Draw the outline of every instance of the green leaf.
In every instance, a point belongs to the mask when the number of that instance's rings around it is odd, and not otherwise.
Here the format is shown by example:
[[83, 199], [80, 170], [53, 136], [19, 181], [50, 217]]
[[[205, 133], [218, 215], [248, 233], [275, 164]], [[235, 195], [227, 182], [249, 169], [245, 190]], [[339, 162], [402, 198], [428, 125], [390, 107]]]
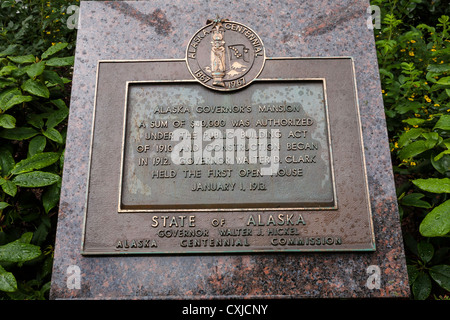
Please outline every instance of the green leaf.
[[28, 245], [31, 241], [33, 236], [33, 233], [31, 232], [27, 232], [23, 234], [22, 234], [20, 238], [17, 240], [22, 243], [27, 243]]
[[431, 192], [434, 193], [450, 193], [450, 178], [441, 178], [443, 179], [435, 178], [430, 178], [428, 179], [420, 179], [412, 180], [412, 183], [421, 189], [425, 191]]
[[44, 81], [47, 81], [53, 84], [64, 85], [64, 81], [63, 80], [56, 72], [49, 70], [44, 70], [42, 76], [43, 74]]
[[0, 132], [0, 137], [11, 140], [19, 140], [29, 139], [33, 137], [39, 133], [34, 129], [29, 127], [15, 127], [17, 128], [9, 129], [5, 129]]
[[[46, 291], [47, 292], [51, 290], [52, 282], [50, 281], [46, 282], [48, 283], [43, 284], [40, 290], [39, 291], [40, 295], [42, 298], [42, 300], [45, 300]], [[46, 263], [43, 268], [43, 270], [45, 266], [47, 266], [46, 270], [47, 269], [51, 269], [51, 266], [53, 266], [49, 263]], [[46, 274], [42, 273], [45, 274], [41, 277], [44, 278]], [[44, 272], [44, 270], [41, 271]], [[50, 259], [49, 257], [48, 260]], [[48, 267], [49, 266], [50, 264], [50, 267]], [[51, 270], [50, 271], [51, 273]]]
[[11, 205], [7, 204], [9, 203], [4, 202], [0, 202], [0, 210], [2, 210]]
[[442, 174], [445, 174], [446, 171], [450, 171], [450, 150], [446, 150], [438, 154], [435, 158], [432, 154], [431, 157], [431, 162], [433, 166], [436, 170]]
[[42, 196], [42, 202], [46, 213], [47, 213], [57, 205], [59, 201], [61, 188], [59, 184], [55, 183], [55, 184], [51, 185], [44, 193]]
[[61, 180], [60, 176], [52, 173], [39, 171], [35, 171], [33, 172], [25, 173], [18, 175], [12, 180], [17, 186], [24, 187], [31, 187], [29, 188], [41, 187], [51, 185]]
[[[441, 160], [445, 155], [450, 155], [450, 150], [445, 150], [443, 151], [431, 159], [433, 165], [436, 169], [437, 170], [442, 173], [445, 173], [445, 171], [450, 170], [450, 165], [449, 163], [443, 168], [442, 169], [437, 167], [437, 165], [436, 167], [437, 161]], [[445, 165], [444, 163], [443, 165]]]
[[51, 66], [57, 67], [66, 66], [72, 66], [74, 63], [74, 56], [69, 56], [71, 57], [56, 58], [52, 58], [46, 61], [46, 65]]
[[26, 71], [28, 75], [31, 79], [35, 79], [38, 76], [42, 74], [45, 68], [45, 64], [44, 60], [29, 66]]
[[437, 128], [448, 131], [450, 131], [450, 115], [442, 115], [439, 119], [438, 121], [433, 129], [433, 130]]
[[[443, 24], [449, 21], [450, 17], [445, 15], [442, 15], [439, 19], [438, 17], [438, 21], [442, 24]], [[438, 25], [439, 27], [439, 24]]]
[[439, 136], [440, 135], [436, 132], [426, 132], [422, 133], [422, 135], [426, 140], [426, 144], [429, 148], [433, 148], [436, 144], [438, 144], [443, 141], [443, 138]]
[[28, 243], [24, 243], [22, 238], [2, 246], [0, 246], [0, 261], [11, 262], [25, 262], [36, 258], [41, 255], [41, 251], [39, 246], [36, 246]]
[[427, 70], [434, 73], [441, 73], [450, 71], [450, 64], [446, 63], [448, 64], [432, 64], [428, 65]]
[[7, 148], [3, 147], [1, 148], [0, 149], [0, 160], [1, 176], [5, 176], [9, 175], [11, 169], [14, 167], [15, 163], [14, 159], [11, 153]]
[[449, 97], [450, 97], [450, 89], [445, 89], [446, 92]]
[[402, 121], [406, 123], [407, 123], [412, 126], [417, 125], [419, 125], [426, 121], [426, 120], [418, 118], [410, 118]]
[[2, 89], [12, 85], [16, 82], [18, 82], [15, 79], [10, 77], [11, 78], [4, 79], [0, 79], [0, 89]]
[[[51, 275], [53, 267], [53, 259], [52, 255], [48, 255], [46, 259], [44, 261], [41, 270], [41, 279], [45, 278], [47, 275]], [[43, 289], [42, 287], [41, 291], [46, 290], [46, 286], [44, 283]], [[49, 283], [51, 283], [50, 281]]]
[[17, 290], [17, 284], [16, 280], [14, 276], [11, 272], [7, 272], [0, 264], [0, 291], [9, 292], [13, 292]]
[[434, 252], [434, 248], [432, 244], [424, 241], [420, 242], [419, 242], [417, 246], [419, 258], [424, 262], [427, 263], [433, 258]]
[[385, 112], [386, 116], [388, 116], [390, 118], [395, 118], [396, 114], [397, 114], [396, 111], [392, 110], [386, 110], [385, 108]]
[[10, 129], [14, 128], [16, 123], [16, 119], [12, 116], [8, 114], [0, 114], [0, 127], [7, 128], [5, 129]]
[[64, 143], [63, 142], [63, 139], [61, 135], [56, 129], [52, 128], [48, 128], [47, 130], [43, 132], [43, 135], [47, 137], [47, 138], [56, 142], [60, 144]]
[[406, 145], [412, 140], [417, 138], [421, 135], [424, 130], [420, 128], [413, 128], [409, 130], [404, 132], [403, 133], [400, 137], [398, 141], [398, 144], [400, 148], [404, 147]]
[[69, 45], [67, 44], [69, 43], [58, 43], [50, 47], [42, 54], [41, 59], [46, 59], [50, 56], [60, 51]]
[[9, 109], [15, 105], [20, 104], [24, 102], [28, 102], [32, 100], [33, 98], [30, 96], [25, 96], [20, 94], [14, 96], [8, 101], [6, 103], [3, 109], [3, 111], [5, 111]]
[[450, 291], [450, 266], [448, 265], [437, 265], [430, 268], [430, 276], [443, 288], [448, 291]]
[[52, 100], [51, 102], [59, 109], [63, 109], [68, 111], [69, 110], [65, 103], [62, 99], [58, 99], [56, 100]]
[[47, 128], [52, 128], [54, 127], [66, 119], [69, 113], [69, 111], [66, 107], [66, 109], [60, 109], [55, 111], [50, 114], [47, 120], [46, 124]]
[[60, 166], [61, 170], [63, 169], [65, 157], [65, 148], [62, 152], [60, 160]]
[[30, 79], [23, 83], [21, 87], [23, 90], [28, 92], [34, 95], [46, 98], [49, 98], [50, 94], [50, 93], [47, 87], [39, 81]]
[[450, 231], [450, 200], [448, 200], [436, 207], [430, 212], [426, 216], [421, 223], [419, 227], [419, 230], [422, 235], [426, 237], [437, 237], [447, 235]]
[[427, 202], [422, 200], [419, 200], [425, 196], [426, 195], [419, 193], [413, 193], [407, 195], [400, 200], [400, 204], [407, 206], [411, 206], [423, 208], [429, 208], [433, 207]]
[[6, 180], [1, 186], [3, 191], [7, 194], [13, 197], [16, 195], [17, 191], [17, 186], [12, 181], [8, 180]]
[[29, 172], [33, 170], [44, 168], [54, 163], [59, 160], [60, 154], [53, 152], [48, 152], [44, 153], [39, 153], [29, 158], [23, 160], [17, 163], [10, 173], [17, 175], [18, 174]]
[[27, 123], [40, 130], [43, 128], [44, 124], [44, 117], [46, 117], [46, 115], [44, 114], [31, 113], [27, 118]]
[[416, 265], [407, 265], [407, 270], [409, 281], [410, 283], [414, 283], [414, 282], [420, 273]]
[[40, 135], [35, 137], [30, 141], [28, 149], [28, 157], [30, 157], [38, 153], [43, 152], [44, 148], [45, 150], [46, 142], [46, 137]]
[[37, 245], [42, 245], [46, 238], [49, 232], [51, 225], [49, 217], [44, 216], [41, 223], [33, 234], [33, 243]]
[[436, 82], [436, 84], [443, 85], [450, 85], [450, 77], [444, 77], [440, 79]]
[[394, 77], [393, 73], [385, 69], [381, 68], [379, 70], [380, 74], [384, 75], [390, 78], [391, 79], [395, 78]]
[[18, 68], [15, 66], [6, 66], [1, 69], [0, 70], [0, 76], [4, 76], [2, 77], [9, 75], [15, 70]]
[[30, 65], [26, 65], [26, 66], [19, 68], [13, 71], [12, 70], [11, 76], [17, 79], [18, 79], [24, 75], [30, 67]]
[[420, 300], [425, 300], [430, 295], [432, 286], [431, 280], [428, 275], [428, 274], [421, 272], [417, 277], [412, 286], [412, 291], [415, 299]]
[[4, 51], [0, 52], [0, 57], [11, 55], [15, 54], [19, 46], [16, 44], [12, 44], [8, 46]]
[[416, 114], [422, 105], [418, 102], [416, 101], [413, 102], [403, 103], [401, 103], [395, 106], [395, 109], [398, 113], [403, 114], [404, 114], [410, 111], [414, 111]]
[[398, 157], [402, 160], [411, 158], [421, 153], [430, 149], [434, 146], [433, 144], [423, 140], [419, 140], [411, 143], [399, 151]]
[[34, 55], [26, 55], [22, 56], [8, 56], [8, 59], [18, 64], [33, 63], [37, 60], [36, 59]]
[[380, 40], [376, 42], [377, 47], [383, 47], [385, 51], [386, 54], [388, 51], [392, 51], [396, 46], [397, 45], [397, 41], [393, 40]]
[[7, 109], [7, 104], [13, 97], [17, 95], [21, 95], [21, 91], [17, 88], [11, 88], [0, 93], [0, 109], [4, 111], [8, 110]]

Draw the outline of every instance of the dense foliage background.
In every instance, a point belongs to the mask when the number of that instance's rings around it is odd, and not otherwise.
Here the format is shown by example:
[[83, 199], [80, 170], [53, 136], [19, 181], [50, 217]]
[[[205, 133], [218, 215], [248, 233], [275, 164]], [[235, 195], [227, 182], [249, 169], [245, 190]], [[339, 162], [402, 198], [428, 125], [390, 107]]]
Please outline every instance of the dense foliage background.
[[76, 32], [71, 4], [78, 4], [78, 1], [2, 0], [0, 6], [0, 218], [0, 299], [48, 299], [52, 266], [53, 250], [64, 153], [67, 120]]
[[384, 102], [400, 213], [406, 250], [409, 279], [414, 299], [450, 299], [450, 198], [450, 36], [449, 5], [448, 1], [396, 0], [375, 0], [370, 3], [380, 8], [381, 29], [374, 29]]
[[[0, 271], [0, 299], [47, 299], [50, 285], [54, 241], [65, 146], [65, 136], [70, 99], [70, 93], [76, 34], [76, 9], [79, 1], [2, 0], [0, 6]], [[448, 0], [374, 0], [370, 3], [379, 8], [380, 28], [374, 28], [390, 142], [406, 251], [409, 276], [414, 299], [450, 299], [450, 92], [450, 29]]]

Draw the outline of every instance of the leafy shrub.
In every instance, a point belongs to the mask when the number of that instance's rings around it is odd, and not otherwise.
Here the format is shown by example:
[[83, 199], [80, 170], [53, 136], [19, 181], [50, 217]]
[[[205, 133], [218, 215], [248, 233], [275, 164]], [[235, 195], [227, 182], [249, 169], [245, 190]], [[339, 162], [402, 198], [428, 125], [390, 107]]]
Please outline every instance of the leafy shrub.
[[406, 229], [405, 242], [409, 250], [408, 263], [409, 277], [413, 295], [417, 299], [428, 299], [433, 291], [440, 294], [448, 295], [450, 290], [450, 261], [449, 257], [450, 245], [448, 238], [450, 231], [450, 50], [449, 16], [444, 15], [437, 17], [436, 27], [421, 23], [411, 27], [407, 22], [413, 20], [423, 21], [418, 16], [421, 12], [415, 11], [420, 3], [424, 8], [424, 1], [404, 1], [372, 1], [372, 4], [380, 6], [382, 13], [382, 30], [375, 30], [377, 49], [385, 108], [396, 181], [400, 213], [404, 221], [418, 219], [419, 229]]
[[75, 44], [76, 33], [72, 26], [68, 27], [74, 18], [73, 10], [70, 10], [71, 5], [77, 5], [80, 1], [51, 0], [53, 1], [35, 0], [2, 0], [0, 4], [0, 53], [7, 49], [9, 55], [16, 54], [20, 55], [29, 54], [38, 55], [43, 52], [54, 43], [62, 42], [69, 44], [67, 50], [73, 51]]
[[[4, 265], [4, 262], [23, 262], [37, 258], [46, 259], [45, 254], [36, 256], [45, 241], [51, 226], [51, 222], [48, 214], [57, 204], [59, 198], [64, 148], [65, 122], [69, 112], [65, 103], [61, 98], [65, 91], [65, 86], [70, 80], [58, 74], [58, 67], [66, 67], [73, 64], [73, 57], [52, 57], [66, 47], [66, 42], [52, 46], [39, 57], [31, 55], [2, 57], [0, 52], [0, 62], [2, 67], [0, 71], [0, 124], [3, 128], [0, 132], [1, 145], [0, 150], [0, 184], [1, 188], [0, 197], [2, 242], [8, 243], [0, 247], [0, 290], [10, 292], [18, 290], [12, 275], [2, 267], [11, 268], [10, 264]], [[10, 240], [23, 232], [29, 236], [21, 238], [11, 243]], [[51, 267], [51, 262], [46, 262], [46, 268]], [[35, 231], [32, 233], [26, 232], [33, 227]], [[19, 260], [14, 257], [21, 256]]]
[[41, 1], [24, 1], [6, 0], [1, 2], [0, 21], [0, 138], [0, 298], [15, 299], [46, 299], [50, 286], [57, 207], [59, 200], [64, 153], [66, 125], [69, 111], [68, 106], [72, 73], [75, 30], [64, 27], [65, 11], [70, 2], [58, 1], [47, 2]]

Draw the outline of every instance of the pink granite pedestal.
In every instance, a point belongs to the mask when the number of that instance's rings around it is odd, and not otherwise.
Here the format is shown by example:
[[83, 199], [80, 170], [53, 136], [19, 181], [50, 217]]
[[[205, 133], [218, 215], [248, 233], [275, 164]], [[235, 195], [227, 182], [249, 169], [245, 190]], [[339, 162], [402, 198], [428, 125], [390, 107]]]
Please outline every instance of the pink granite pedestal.
[[[343, 0], [291, 1], [287, 0], [235, 1], [171, 1], [155, 0], [130, 2], [120, 1], [82, 1], [81, 5], [69, 123], [51, 291], [51, 299], [217, 299], [240, 298], [268, 299], [289, 298], [404, 298], [410, 296], [388, 141], [373, 32], [367, 26], [369, 0]], [[215, 18], [217, 14], [252, 27], [264, 41], [267, 57], [323, 57], [350, 56], [354, 58], [368, 179], [376, 244], [376, 252], [243, 254], [132, 256], [84, 256], [80, 254], [86, 197], [93, 108], [94, 104], [97, 64], [99, 60], [184, 59], [187, 44], [191, 37], [208, 19]], [[366, 286], [371, 272], [369, 266], [376, 266], [380, 272], [380, 287]], [[79, 287], [68, 280], [76, 271], [80, 272]]]

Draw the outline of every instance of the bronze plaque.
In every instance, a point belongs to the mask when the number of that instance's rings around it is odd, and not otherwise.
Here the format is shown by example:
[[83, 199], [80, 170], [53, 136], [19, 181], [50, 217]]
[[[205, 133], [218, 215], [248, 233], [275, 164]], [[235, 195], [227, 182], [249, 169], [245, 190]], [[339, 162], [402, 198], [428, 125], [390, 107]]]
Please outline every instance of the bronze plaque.
[[[89, 182], [82, 249], [82, 254], [160, 254], [266, 252], [347, 251], [374, 251], [375, 247], [353, 64], [352, 58], [265, 58], [260, 38], [249, 43], [257, 35], [241, 24], [217, 20], [198, 32], [190, 43], [197, 43], [195, 52], [190, 47], [185, 60], [102, 61], [98, 63], [95, 113], [93, 123]], [[194, 61], [206, 77], [197, 77], [192, 65]], [[243, 69], [229, 61], [248, 63]], [[235, 78], [242, 69], [248, 70]], [[221, 47], [218, 55], [212, 51]]]

